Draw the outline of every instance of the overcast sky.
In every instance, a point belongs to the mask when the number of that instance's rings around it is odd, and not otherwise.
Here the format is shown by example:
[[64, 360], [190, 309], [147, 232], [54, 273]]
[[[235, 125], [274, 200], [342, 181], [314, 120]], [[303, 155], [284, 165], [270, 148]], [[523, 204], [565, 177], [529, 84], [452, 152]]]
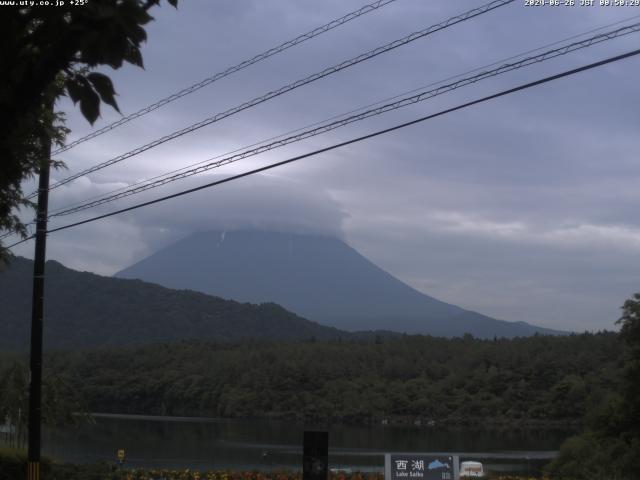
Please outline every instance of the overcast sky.
[[[417, 289], [439, 299], [501, 319], [579, 331], [613, 329], [623, 301], [640, 288], [640, 229], [639, 94], [640, 58], [636, 57], [473, 107], [392, 133], [239, 181], [117, 217], [50, 235], [47, 256], [77, 269], [110, 275], [165, 245], [195, 231], [221, 228], [262, 228], [337, 235], [375, 263]], [[484, 65], [640, 14], [640, 7], [528, 7], [519, 1], [404, 46], [57, 189], [51, 195], [52, 209], [146, 178], [179, 168]], [[144, 51], [145, 70], [129, 67], [111, 73], [123, 113], [130, 113], [227, 67], [364, 5], [367, 0], [230, 0], [226, 1], [182, 0], [177, 11], [167, 6], [155, 10]], [[60, 155], [70, 169], [53, 173], [54, 179], [79, 171], [317, 71], [482, 4], [478, 1], [398, 0], [381, 9], [222, 80], [138, 120]], [[243, 171], [441, 110], [524, 82], [637, 48], [640, 34], [635, 34], [467, 87], [414, 106], [362, 122], [129, 199], [92, 210], [93, 215]], [[67, 112], [72, 141], [92, 130], [68, 100], [57, 105]], [[120, 118], [107, 106], [96, 128]], [[51, 222], [53, 227], [87, 217], [90, 211]], [[15, 253], [31, 257], [32, 242], [16, 247]]]

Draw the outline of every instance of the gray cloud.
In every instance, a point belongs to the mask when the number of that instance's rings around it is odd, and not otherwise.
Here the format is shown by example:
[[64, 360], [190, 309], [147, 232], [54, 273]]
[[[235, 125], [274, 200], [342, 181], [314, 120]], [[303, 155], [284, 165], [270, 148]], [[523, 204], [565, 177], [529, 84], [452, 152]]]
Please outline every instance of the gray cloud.
[[[322, 190], [295, 180], [273, 175], [260, 175], [239, 180], [234, 184], [224, 184], [212, 189], [195, 193], [187, 198], [177, 200], [161, 207], [137, 211], [133, 216], [135, 223], [143, 227], [162, 228], [171, 228], [178, 232], [190, 232], [206, 230], [250, 228], [326, 235], [342, 237], [342, 224], [347, 214], [327, 193]], [[209, 176], [181, 184], [181, 189], [193, 185], [197, 185], [218, 180], [220, 176]]]
[[[257, 175], [234, 183], [195, 193], [167, 203], [133, 211], [123, 215], [52, 234], [48, 246], [49, 258], [55, 258], [72, 267], [110, 274], [151, 253], [158, 248], [194, 232], [211, 230], [256, 229], [325, 235], [343, 238], [342, 223], [348, 214], [324, 190], [290, 179], [274, 175]], [[59, 205], [71, 204], [80, 198], [91, 197], [121, 186], [123, 184], [100, 184], [83, 177], [69, 187], [63, 186], [56, 193], [56, 200]], [[192, 178], [164, 189], [163, 194], [169, 194], [224, 178], [210, 175], [204, 177]], [[88, 217], [88, 211], [81, 214], [58, 217], [50, 224], [53, 229]], [[114, 210], [112, 204], [91, 211], [92, 216]], [[16, 253], [29, 254], [30, 244], [16, 249]]]

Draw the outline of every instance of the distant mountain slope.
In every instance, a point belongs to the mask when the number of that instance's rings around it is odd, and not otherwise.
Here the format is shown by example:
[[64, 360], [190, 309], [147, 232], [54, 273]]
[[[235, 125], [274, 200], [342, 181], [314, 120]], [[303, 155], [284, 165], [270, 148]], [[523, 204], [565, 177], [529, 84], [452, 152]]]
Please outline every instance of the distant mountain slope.
[[168, 247], [117, 273], [118, 278], [138, 278], [172, 288], [186, 288], [240, 301], [257, 302], [273, 301], [313, 321], [351, 331], [374, 330], [387, 330], [443, 336], [457, 336], [468, 332], [480, 338], [524, 336], [536, 333], [559, 333], [520, 322], [501, 321], [439, 301], [412, 288], [378, 267], [340, 240], [328, 237], [257, 231], [215, 231], [195, 234]]
[[[101, 346], [129, 345], [188, 339], [235, 340], [251, 337], [284, 340], [316, 338], [325, 339], [348, 335], [335, 329], [322, 326], [299, 317], [272, 303], [260, 305], [243, 304], [191, 291], [177, 291], [137, 280], [124, 280], [71, 270], [56, 262], [48, 261], [47, 268], [45, 315], [45, 349], [71, 349]], [[11, 260], [9, 268], [0, 272], [0, 350], [26, 350], [29, 342], [31, 291], [33, 262], [16, 256]]]

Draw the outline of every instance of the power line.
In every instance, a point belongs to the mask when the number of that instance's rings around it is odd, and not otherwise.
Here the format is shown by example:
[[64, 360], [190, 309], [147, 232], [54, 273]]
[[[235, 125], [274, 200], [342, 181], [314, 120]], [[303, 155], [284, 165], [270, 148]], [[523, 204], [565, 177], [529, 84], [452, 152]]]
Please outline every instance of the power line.
[[[376, 56], [412, 42], [421, 38], [483, 14], [513, 2], [514, 0], [493, 0], [485, 5], [478, 7], [417, 32], [374, 49], [316, 73], [308, 76], [232, 108], [153, 141], [119, 156], [101, 163], [70, 176], [51, 185], [50, 190], [54, 189], [80, 177], [107, 167], [144, 152], [150, 149], [211, 124], [305, 85], [365, 61]], [[35, 194], [33, 193], [26, 198], [30, 198]]]
[[[626, 53], [608, 58], [524, 84], [450, 108], [417, 119], [323, 148], [233, 176], [152, 200], [138, 204], [112, 212], [48, 230], [48, 233], [53, 233], [113, 216], [182, 196], [201, 190], [213, 187], [259, 173], [294, 162], [352, 144], [372, 138], [438, 117], [481, 103], [527, 89], [608, 64], [635, 56], [640, 54], [640, 48]], [[11, 248], [33, 238], [33, 236], [15, 243], [6, 248]]]
[[0, 236], [0, 240], [1, 240], [8, 237], [13, 235], [17, 233], [17, 232], [11, 230], [1, 235]]
[[[459, 78], [463, 76], [522, 56], [552, 46], [624, 23], [637, 19], [640, 15], [637, 15], [578, 34], [505, 58], [484, 66], [476, 68], [412, 90], [373, 103], [327, 119], [257, 142], [214, 157], [185, 167], [122, 187], [111, 192], [107, 197], [103, 194], [91, 197], [83, 202], [79, 202], [59, 208], [50, 216], [56, 216], [70, 213], [72, 208], [75, 212], [77, 206], [96, 206], [93, 202], [89, 205], [86, 204], [95, 199], [101, 200], [99, 204], [108, 202], [102, 200], [114, 200], [139, 192], [125, 192], [114, 199], [115, 193], [125, 190], [133, 190], [132, 187], [158, 179], [165, 178], [169, 175], [181, 172], [224, 156], [239, 152], [248, 148], [259, 145], [268, 141], [278, 139], [313, 126], [320, 125], [328, 121], [346, 116], [369, 107], [381, 104], [381, 103], [399, 98], [403, 95], [417, 92], [431, 86], [441, 84], [452, 79]], [[603, 41], [631, 33], [637, 29], [637, 24], [628, 26], [593, 37], [584, 41], [594, 43], [599, 38]], [[0, 240], [18, 233], [10, 231], [0, 236]], [[572, 47], [581, 42], [577, 42], [564, 48]], [[544, 55], [551, 53], [547, 51]], [[33, 222], [27, 225], [36, 224]]]
[[56, 155], [103, 134], [160, 108], [178, 99], [194, 92], [223, 78], [284, 51], [292, 47], [329, 31], [361, 16], [376, 10], [397, 0], [379, 0], [373, 3], [366, 5], [339, 18], [333, 20], [306, 33], [300, 35], [277, 46], [263, 52], [202, 80], [135, 112], [124, 117], [110, 124], [55, 150], [52, 154]]
[[[113, 198], [117, 193], [131, 190], [142, 184], [148, 184], [156, 180], [164, 178], [239, 152], [254, 147], [321, 125], [331, 121], [345, 117], [375, 106], [398, 99], [404, 96], [416, 93], [427, 88], [442, 84], [465, 76], [524, 56], [572, 40], [618, 25], [629, 22], [640, 17], [639, 14], [634, 16], [574, 35], [556, 41], [491, 63], [480, 67], [457, 74], [421, 87], [416, 88], [351, 110], [289, 131], [279, 135], [273, 136], [213, 157], [184, 167], [129, 184], [106, 193], [96, 195], [89, 197], [84, 200], [65, 205], [54, 210], [51, 216], [56, 216], [67, 210], [98, 200]], [[608, 34], [617, 33], [617, 38], [627, 33], [615, 31]], [[3, 235], [2, 239], [12, 233]]]
[[[5, 234], [0, 235], [0, 240], [1, 240], [8, 237], [19, 233], [15, 230], [10, 230], [4, 233]], [[25, 225], [24, 226], [28, 228], [29, 227], [36, 225], [36, 223], [37, 222], [33, 221], [31, 222], [30, 222]], [[31, 228], [28, 229], [31, 230]]]
[[337, 129], [343, 126], [414, 104], [477, 82], [518, 69], [551, 59], [619, 37], [640, 31], [640, 23], [636, 23], [577, 42], [536, 55], [525, 58], [516, 62], [504, 64], [497, 68], [480, 73], [431, 90], [425, 91], [419, 93], [382, 106], [295, 134], [261, 146], [217, 160], [195, 166], [189, 169], [184, 169], [172, 175], [165, 175], [161, 178], [126, 190], [121, 192], [52, 213], [49, 218], [71, 214], [120, 199], [213, 169], [293, 143]]
[[[107, 194], [101, 194], [90, 197], [84, 201], [70, 204], [63, 207], [59, 207], [54, 213], [62, 211], [95, 199], [100, 199], [108, 195], [114, 194], [123, 190], [127, 190], [140, 184], [148, 182], [173, 174], [227, 155], [233, 154], [269, 141], [277, 139], [332, 120], [337, 119], [379, 104], [396, 99], [402, 96], [470, 74], [492, 66], [500, 64], [543, 49], [596, 32], [637, 19], [640, 15], [639, 14], [574, 35], [565, 38], [494, 62], [489, 64], [466, 71], [409, 91], [365, 105], [341, 114], [333, 116], [297, 129], [250, 144], [206, 160], [169, 172], [158, 175], [145, 180], [141, 180], [132, 184], [113, 190]], [[0, 240], [19, 233], [14, 231], [8, 231], [0, 236]], [[35, 225], [35, 222], [29, 222], [27, 226]]]

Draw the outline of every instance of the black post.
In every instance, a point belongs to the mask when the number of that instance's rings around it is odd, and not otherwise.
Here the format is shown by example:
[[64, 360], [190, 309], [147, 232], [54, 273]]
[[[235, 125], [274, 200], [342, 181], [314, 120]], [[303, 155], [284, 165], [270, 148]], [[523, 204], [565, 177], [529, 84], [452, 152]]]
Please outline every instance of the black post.
[[304, 431], [303, 442], [303, 480], [328, 480], [328, 432], [324, 431]]
[[41, 412], [43, 337], [44, 292], [46, 249], [46, 239], [51, 146], [50, 139], [45, 139], [44, 151], [40, 166], [37, 211], [37, 227], [35, 241], [34, 272], [33, 281], [30, 368], [28, 435], [28, 457], [27, 480], [40, 480], [41, 432]]

